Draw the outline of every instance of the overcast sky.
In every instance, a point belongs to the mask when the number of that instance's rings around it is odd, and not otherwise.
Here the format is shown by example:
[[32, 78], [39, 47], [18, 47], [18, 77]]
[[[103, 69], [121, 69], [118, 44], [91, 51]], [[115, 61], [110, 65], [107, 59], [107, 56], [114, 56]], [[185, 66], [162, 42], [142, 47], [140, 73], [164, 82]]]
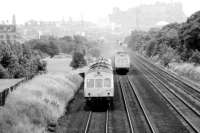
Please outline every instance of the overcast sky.
[[98, 22], [100, 18], [106, 17], [108, 14], [112, 12], [112, 8], [115, 7], [119, 7], [120, 9], [125, 10], [129, 8], [134, 7], [140, 4], [152, 4], [156, 2], [156, 1], [165, 2], [178, 1], [182, 2], [184, 11], [187, 16], [191, 15], [194, 12], [200, 10], [200, 0], [1, 0], [0, 15], [0, 21], [5, 20], [11, 20], [12, 14], [16, 14], [17, 23], [23, 23], [28, 20], [32, 19], [49, 21], [50, 20], [60, 20], [63, 18], [68, 19], [70, 15], [71, 16], [73, 20], [80, 20], [82, 14], [84, 20], [94, 21], [92, 22]]

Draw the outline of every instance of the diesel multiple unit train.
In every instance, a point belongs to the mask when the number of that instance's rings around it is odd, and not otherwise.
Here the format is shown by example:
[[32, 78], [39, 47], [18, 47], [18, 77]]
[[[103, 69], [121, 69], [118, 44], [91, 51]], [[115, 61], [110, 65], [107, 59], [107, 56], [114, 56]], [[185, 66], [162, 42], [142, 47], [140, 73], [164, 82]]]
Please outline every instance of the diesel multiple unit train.
[[118, 52], [117, 52], [114, 58], [114, 68], [115, 68], [113, 71], [112, 62], [110, 59], [102, 58], [100, 58], [95, 61], [89, 65], [89, 69], [88, 70], [85, 74], [84, 85], [84, 96], [86, 100], [86, 104], [88, 105], [92, 105], [93, 103], [97, 101], [101, 101], [97, 103], [102, 103], [102, 101], [103, 101], [108, 103], [111, 105], [112, 105], [114, 96], [114, 72], [112, 71], [124, 72], [128, 73], [130, 66], [130, 61], [128, 53], [124, 51], [120, 51]]
[[118, 73], [127, 73], [129, 71], [130, 65], [130, 61], [128, 53], [124, 51], [118, 51], [115, 55], [114, 59], [115, 71]]
[[105, 101], [112, 104], [113, 99], [114, 95], [114, 78], [112, 66], [111, 60], [103, 58], [99, 58], [101, 59], [97, 59], [94, 63], [89, 66], [89, 70], [85, 73], [84, 86], [84, 96], [86, 100], [86, 103], [90, 105], [93, 102], [98, 100]]

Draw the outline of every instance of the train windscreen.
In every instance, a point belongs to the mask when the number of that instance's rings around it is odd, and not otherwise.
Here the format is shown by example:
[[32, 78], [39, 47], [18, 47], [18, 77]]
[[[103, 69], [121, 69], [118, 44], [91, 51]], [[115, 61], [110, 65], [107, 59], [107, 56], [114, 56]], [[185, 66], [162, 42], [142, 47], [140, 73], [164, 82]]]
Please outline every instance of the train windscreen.
[[106, 78], [105, 80], [104, 78], [104, 87], [111, 87], [111, 82], [110, 78]]
[[103, 79], [96, 79], [95, 82], [95, 88], [102, 88], [103, 86]]
[[87, 88], [94, 88], [94, 79], [88, 79], [87, 82]]

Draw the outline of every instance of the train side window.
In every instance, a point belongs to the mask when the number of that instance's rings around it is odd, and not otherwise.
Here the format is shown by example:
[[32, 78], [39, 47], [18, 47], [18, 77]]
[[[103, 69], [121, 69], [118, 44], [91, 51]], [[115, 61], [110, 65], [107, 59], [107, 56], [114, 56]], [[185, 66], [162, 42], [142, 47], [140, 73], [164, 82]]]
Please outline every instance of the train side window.
[[90, 88], [94, 88], [94, 79], [88, 79], [87, 82], [87, 87]]
[[104, 87], [111, 87], [111, 82], [110, 78], [106, 78], [105, 80], [104, 78]]
[[101, 79], [96, 79], [95, 82], [95, 87], [98, 88], [102, 88], [103, 86], [103, 80]]

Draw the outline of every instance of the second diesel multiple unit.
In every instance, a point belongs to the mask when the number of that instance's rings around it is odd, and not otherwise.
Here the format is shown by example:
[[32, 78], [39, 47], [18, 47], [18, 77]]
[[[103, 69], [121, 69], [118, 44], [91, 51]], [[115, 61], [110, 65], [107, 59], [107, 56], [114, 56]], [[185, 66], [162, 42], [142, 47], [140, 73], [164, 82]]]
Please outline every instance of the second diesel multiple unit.
[[107, 59], [103, 58], [96, 60], [91, 66], [90, 64], [89, 70], [85, 73], [84, 86], [84, 96], [86, 100], [87, 104], [91, 104], [93, 102], [97, 100], [105, 101], [111, 103], [112, 103], [114, 95], [114, 90], [113, 71], [111, 61]]
[[128, 72], [130, 68], [130, 59], [128, 53], [124, 51], [118, 51], [115, 55], [114, 61], [115, 67], [116, 72], [124, 72], [122, 73], [127, 72]]

